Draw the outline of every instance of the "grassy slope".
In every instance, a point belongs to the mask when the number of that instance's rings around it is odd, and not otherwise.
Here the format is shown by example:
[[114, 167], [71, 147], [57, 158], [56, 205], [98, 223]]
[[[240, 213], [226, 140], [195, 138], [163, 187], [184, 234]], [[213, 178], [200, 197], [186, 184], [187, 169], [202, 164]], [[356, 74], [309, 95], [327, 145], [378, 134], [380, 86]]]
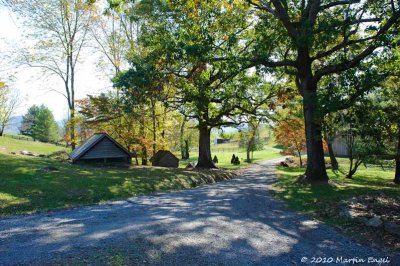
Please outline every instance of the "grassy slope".
[[[119, 199], [159, 191], [174, 190], [192, 187], [202, 183], [209, 182], [210, 173], [202, 173], [177, 169], [141, 167], [132, 169], [110, 168], [97, 168], [93, 166], [80, 166], [48, 159], [13, 156], [0, 154], [0, 172], [3, 173], [0, 179], [0, 215], [23, 213], [41, 210], [47, 210], [61, 208], [67, 208], [82, 204], [91, 204], [113, 199]], [[52, 172], [47, 172], [40, 169], [47, 166], [57, 167], [60, 171]]]
[[388, 195], [399, 195], [400, 187], [393, 184], [392, 180], [394, 177], [394, 171], [390, 170], [384, 171], [380, 168], [371, 166], [367, 168], [360, 166], [360, 168], [352, 180], [345, 178], [345, 172], [348, 168], [348, 163], [346, 159], [340, 159], [339, 163], [341, 167], [341, 172], [335, 173], [331, 170], [327, 171], [332, 183], [331, 185], [300, 185], [295, 182], [297, 176], [304, 173], [304, 169], [298, 168], [290, 168], [278, 167], [278, 182], [275, 187], [277, 195], [288, 203], [289, 207], [295, 210], [313, 214], [321, 212], [324, 208], [334, 208], [339, 201], [345, 199], [360, 195], [380, 193], [384, 193]]
[[[101, 168], [93, 166], [72, 165], [66, 162], [49, 159], [16, 155], [10, 155], [10, 152], [17, 152], [25, 150], [37, 153], [49, 154], [60, 150], [69, 151], [64, 148], [50, 144], [0, 137], [0, 215], [5, 215], [72, 207], [83, 204], [91, 204], [114, 199], [118, 199], [160, 191], [184, 189], [226, 177], [221, 171], [217, 172], [204, 171], [200, 173], [196, 171], [186, 171], [182, 169], [172, 169], [145, 167], [136, 167], [132, 169], [112, 168]], [[279, 153], [274, 150], [257, 151], [253, 154], [256, 160], [280, 157]], [[235, 168], [239, 167], [230, 165], [231, 152], [217, 153], [220, 162], [219, 167]], [[60, 170], [55, 172], [48, 172], [41, 170], [47, 166], [54, 166]], [[241, 158], [245, 158], [245, 153], [237, 153]], [[188, 161], [180, 164], [186, 166]], [[195, 156], [191, 160], [196, 160]]]
[[0, 137], [0, 152], [3, 153], [7, 153], [14, 152], [18, 153], [21, 151], [29, 151], [34, 153], [38, 153], [49, 154], [58, 151], [62, 150], [69, 151], [66, 148], [58, 146], [52, 144], [48, 144], [39, 142], [28, 141], [24, 140], [20, 140], [7, 137]]

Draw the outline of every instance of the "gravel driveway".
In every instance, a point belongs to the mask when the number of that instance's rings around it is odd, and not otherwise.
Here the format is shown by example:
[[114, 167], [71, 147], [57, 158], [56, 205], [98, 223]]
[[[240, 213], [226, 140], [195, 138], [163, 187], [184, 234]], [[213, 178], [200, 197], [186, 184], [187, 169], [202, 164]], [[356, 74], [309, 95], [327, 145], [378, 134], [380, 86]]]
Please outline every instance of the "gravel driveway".
[[[132, 256], [138, 258], [137, 263], [165, 265], [309, 265], [312, 257], [332, 258], [334, 266], [346, 259], [368, 259], [368, 257], [383, 258], [387, 255], [367, 247], [359, 245], [329, 227], [303, 216], [287, 210], [282, 203], [274, 199], [268, 191], [268, 187], [274, 182], [274, 166], [276, 162], [272, 160], [248, 168], [241, 177], [231, 180], [183, 191], [138, 197], [123, 201], [71, 210], [20, 217], [0, 219], [0, 265], [42, 264], [73, 257], [96, 253], [114, 247], [129, 247]], [[389, 262], [380, 265], [400, 265], [400, 258], [391, 256]], [[366, 262], [357, 265], [378, 265]], [[343, 265], [354, 265], [350, 262]]]

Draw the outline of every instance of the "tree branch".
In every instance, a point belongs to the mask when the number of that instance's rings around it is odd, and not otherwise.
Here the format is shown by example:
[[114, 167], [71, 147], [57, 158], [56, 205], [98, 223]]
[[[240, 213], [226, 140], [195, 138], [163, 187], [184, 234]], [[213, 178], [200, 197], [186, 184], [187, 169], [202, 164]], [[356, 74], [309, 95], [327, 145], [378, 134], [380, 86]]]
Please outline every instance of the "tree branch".
[[279, 17], [276, 11], [269, 5], [265, 6], [258, 4], [251, 0], [247, 0], [247, 2], [251, 5], [253, 5], [256, 9], [265, 11], [273, 15], [274, 17], [279, 19]]
[[349, 5], [357, 3], [360, 3], [360, 0], [345, 0], [341, 1], [335, 1], [325, 5], [321, 5], [320, 7], [320, 11], [322, 11], [330, 8], [333, 7], [341, 5]]
[[283, 24], [287, 30], [289, 34], [292, 39], [297, 39], [298, 37], [298, 32], [291, 21], [290, 22], [290, 18], [287, 12], [284, 8], [279, 0], [271, 0], [271, 1], [274, 6], [277, 13], [277, 15], [279, 19]]
[[[316, 80], [320, 80], [323, 76], [336, 73], [339, 73], [349, 69], [357, 66], [361, 61], [374, 52], [377, 48], [381, 46], [378, 42], [374, 42], [371, 44], [360, 53], [351, 59], [338, 64], [326, 66], [316, 72], [315, 75]], [[385, 34], [394, 24], [398, 23], [400, 16], [400, 11], [394, 13], [390, 19], [383, 26], [374, 37], [375, 41], [379, 37]]]

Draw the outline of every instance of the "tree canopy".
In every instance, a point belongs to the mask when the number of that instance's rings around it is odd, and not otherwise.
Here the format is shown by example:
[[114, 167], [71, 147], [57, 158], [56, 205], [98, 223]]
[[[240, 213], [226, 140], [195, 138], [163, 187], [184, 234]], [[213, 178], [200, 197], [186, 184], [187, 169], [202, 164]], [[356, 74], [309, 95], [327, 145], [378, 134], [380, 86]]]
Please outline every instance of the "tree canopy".
[[20, 129], [21, 134], [25, 135], [30, 136], [35, 140], [43, 142], [56, 142], [60, 139], [59, 134], [59, 130], [58, 125], [54, 118], [53, 114], [46, 106], [42, 105], [41, 106], [33, 105], [28, 109], [27, 113], [23, 116], [22, 123]]
[[[388, 48], [397, 32], [396, 26], [400, 18], [400, 7], [397, 1], [363, 1], [359, 0], [351, 1], [294, 1], [264, 0], [259, 1], [247, 0], [255, 11], [256, 22], [253, 46], [252, 51], [246, 59], [266, 72], [280, 71], [294, 77], [299, 94], [303, 97], [304, 118], [307, 143], [307, 159], [306, 179], [311, 182], [326, 182], [328, 178], [324, 162], [321, 128], [324, 111], [319, 101], [318, 94], [324, 87], [319, 86], [325, 78], [334, 77], [345, 74], [378, 54], [380, 48]], [[362, 94], [363, 87], [355, 87], [353, 92], [349, 91], [346, 96], [351, 98], [355, 95]]]

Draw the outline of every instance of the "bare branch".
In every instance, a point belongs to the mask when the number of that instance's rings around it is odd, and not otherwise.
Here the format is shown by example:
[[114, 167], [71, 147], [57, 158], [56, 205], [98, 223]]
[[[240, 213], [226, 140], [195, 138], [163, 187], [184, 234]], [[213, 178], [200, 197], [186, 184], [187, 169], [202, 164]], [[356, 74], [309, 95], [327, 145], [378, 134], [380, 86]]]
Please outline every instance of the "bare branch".
[[357, 3], [360, 3], [360, 0], [344, 0], [342, 1], [335, 1], [325, 5], [321, 5], [320, 7], [320, 11], [321, 11], [334, 7], [341, 5], [349, 5]]

